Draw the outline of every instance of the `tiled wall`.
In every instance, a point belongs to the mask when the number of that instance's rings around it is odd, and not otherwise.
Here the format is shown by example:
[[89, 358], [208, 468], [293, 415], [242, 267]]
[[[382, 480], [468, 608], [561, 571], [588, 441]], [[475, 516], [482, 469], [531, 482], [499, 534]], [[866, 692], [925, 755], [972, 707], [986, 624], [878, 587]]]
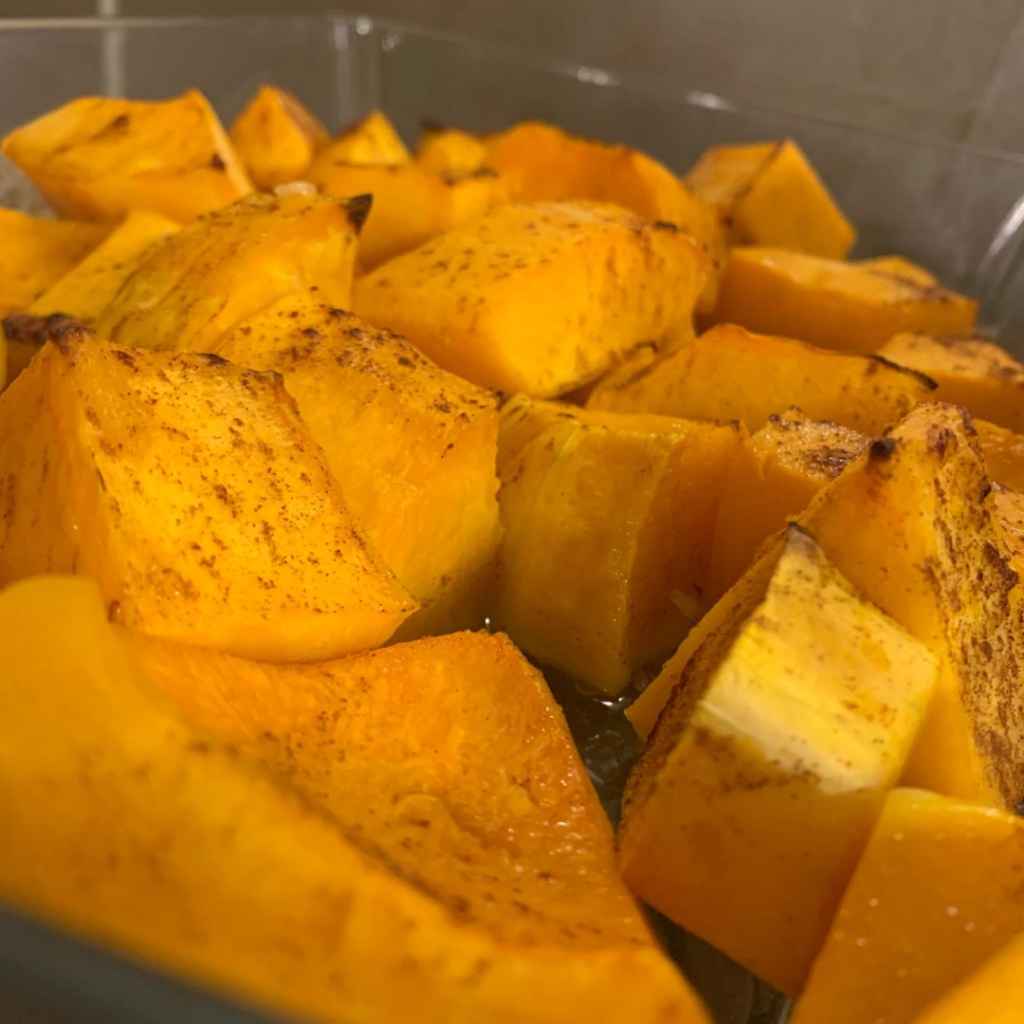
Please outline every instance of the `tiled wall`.
[[[366, 13], [409, 20], [530, 49], [546, 55], [616, 71], [659, 89], [698, 89], [892, 131], [936, 135], [1024, 152], [1024, 120], [1018, 113], [1024, 65], [1024, 0], [527, 0], [353, 0]], [[130, 15], [268, 13], [334, 10], [339, 4], [321, 0], [0, 0], [0, 15], [93, 14], [97, 3]]]

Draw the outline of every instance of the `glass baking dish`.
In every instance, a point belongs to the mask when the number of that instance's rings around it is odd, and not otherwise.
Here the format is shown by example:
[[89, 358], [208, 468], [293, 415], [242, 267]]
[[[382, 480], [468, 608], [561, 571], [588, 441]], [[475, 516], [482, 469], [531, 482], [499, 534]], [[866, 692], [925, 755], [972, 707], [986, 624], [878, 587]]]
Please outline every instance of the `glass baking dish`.
[[[271, 82], [295, 92], [329, 127], [338, 128], [372, 107], [385, 108], [408, 140], [414, 140], [423, 119], [485, 132], [528, 117], [552, 121], [574, 132], [639, 146], [678, 171], [686, 169], [708, 145], [792, 136], [800, 142], [860, 231], [857, 255], [899, 252], [931, 268], [946, 283], [982, 300], [981, 322], [1021, 356], [1024, 351], [1024, 243], [1024, 157], [944, 141], [876, 132], [745, 104], [695, 90], [669, 95], [643, 90], [601, 69], [539, 61], [528, 54], [357, 15], [254, 18], [13, 21], [0, 24], [0, 132], [82, 94], [121, 94], [137, 98], [162, 98], [197, 86], [229, 122], [262, 83]], [[270, 1019], [74, 940], [0, 907], [0, 1020], [28, 1024], [252, 1024]], [[786, 1016], [786, 1002], [721, 955], [663, 920], [653, 921], [666, 946], [704, 996], [720, 1024], [779, 1024]], [[628, 768], [640, 746], [619, 711], [578, 692], [568, 680], [551, 679], [601, 796], [613, 818]], [[12, 167], [0, 170], [0, 203], [34, 210], [41, 203]]]

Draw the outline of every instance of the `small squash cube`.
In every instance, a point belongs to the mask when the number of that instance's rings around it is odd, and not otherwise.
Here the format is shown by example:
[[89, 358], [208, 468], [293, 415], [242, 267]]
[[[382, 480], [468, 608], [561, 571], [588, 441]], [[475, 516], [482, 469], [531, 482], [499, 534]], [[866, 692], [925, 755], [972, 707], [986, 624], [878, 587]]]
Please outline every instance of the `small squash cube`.
[[456, 129], [424, 125], [416, 151], [415, 160], [422, 169], [441, 174], [468, 174], [477, 171], [487, 163], [488, 153], [487, 144], [478, 136]]
[[257, 195], [200, 218], [152, 250], [96, 320], [97, 334], [125, 346], [211, 352], [236, 324], [287, 295], [315, 287], [325, 301], [343, 307], [349, 304], [357, 237], [370, 203], [367, 197], [343, 200], [301, 195], [275, 196]]
[[144, 102], [105, 97], [82, 97], [14, 131], [3, 140], [2, 151], [31, 179], [57, 212], [65, 217], [99, 221], [119, 221], [133, 209], [151, 210], [181, 223], [229, 204], [253, 191], [251, 184], [215, 112], [202, 94], [194, 90], [164, 102]]
[[719, 209], [726, 225], [727, 238], [730, 245], [763, 245], [837, 259], [843, 259], [855, 241], [856, 233], [831, 196], [800, 147], [792, 140], [743, 145], [714, 147], [707, 150], [684, 179], [694, 194]]
[[969, 332], [973, 325], [978, 303], [938, 285], [927, 285], [854, 264], [770, 248], [736, 248], [728, 253], [713, 321], [740, 324], [750, 330], [800, 339], [825, 348], [871, 353], [880, 349], [892, 336], [903, 331], [946, 333]]
[[854, 591], [807, 532], [791, 524], [765, 588], [700, 651], [678, 683], [628, 784], [619, 841], [621, 869], [629, 887], [647, 902], [789, 995], [799, 992], [886, 795], [902, 771], [935, 684], [936, 663], [927, 648]]
[[498, 464], [502, 487], [499, 494], [504, 532], [493, 621], [536, 659], [587, 681], [609, 695], [621, 693], [639, 670], [667, 656], [699, 615], [712, 531], [727, 467], [739, 450], [741, 436], [737, 428], [647, 416], [630, 416], [593, 412], [518, 396], [502, 408]]
[[570, 1024], [582, 1015], [598, 1024], [708, 1024], [696, 998], [654, 940], [615, 871], [610, 830], [545, 682], [502, 637], [464, 635], [387, 649], [367, 657], [281, 669], [168, 643], [151, 645], [108, 626], [102, 602], [91, 581], [49, 577], [21, 583], [0, 594], [0, 642], [5, 658], [0, 689], [0, 790], [4, 800], [5, 843], [0, 844], [0, 899], [188, 981], [239, 996], [276, 1016], [328, 1022], [459, 1024], [498, 1020]]
[[743, 449], [729, 467], [716, 521], [705, 602], [715, 603], [745, 572], [764, 542], [783, 528], [788, 518], [803, 512], [817, 492], [865, 451], [871, 439], [866, 435], [831, 422], [810, 420], [797, 408], [780, 415], [772, 415], [763, 428], [745, 439]]
[[[911, 1024], [922, 1010], [966, 977], [1024, 929], [1024, 821], [1011, 814], [922, 791], [904, 789], [892, 792], [839, 908], [828, 937], [791, 1019], [792, 1024], [857, 1024], [883, 1020], [888, 1024]], [[962, 1024], [991, 1024], [990, 1017], [961, 1017]]]
[[399, 165], [411, 162], [412, 156], [402, 140], [397, 130], [386, 114], [379, 110], [373, 110], [343, 130], [341, 134], [324, 149], [323, 154], [327, 162], [360, 165]]
[[359, 260], [361, 270], [370, 270], [400, 254], [416, 248], [439, 234], [456, 228], [482, 215], [492, 207], [505, 201], [507, 192], [504, 181], [492, 171], [484, 169], [465, 175], [439, 175], [414, 164], [386, 165], [366, 165], [336, 162], [326, 150], [309, 171], [310, 180], [324, 193], [335, 196], [373, 195], [373, 203], [360, 235]]
[[272, 191], [276, 186], [304, 178], [318, 150], [331, 140], [322, 123], [288, 91], [264, 84], [231, 126], [230, 139], [239, 158], [256, 186], [265, 191]]
[[935, 385], [926, 377], [877, 358], [825, 350], [786, 338], [754, 334], [734, 325], [723, 324], [706, 331], [696, 342], [660, 358], [647, 352], [628, 362], [598, 384], [587, 403], [589, 407], [625, 412], [647, 412], [693, 419], [739, 420], [751, 431], [758, 431], [770, 416], [797, 405], [811, 419], [829, 421], [868, 434], [881, 433], [931, 394]]
[[421, 610], [401, 627], [401, 637], [483, 625], [482, 595], [492, 570], [500, 530], [496, 492], [497, 396], [438, 368], [401, 337], [374, 327], [306, 292], [290, 296], [238, 326], [221, 344], [220, 355], [240, 365], [280, 373], [312, 435], [321, 446], [348, 503], [386, 563], [421, 604]]
[[[1018, 683], [1018, 666], [1024, 659], [1023, 607], [1018, 578], [1002, 549], [1000, 532], [986, 497], [991, 487], [966, 414], [952, 406], [923, 403], [817, 494], [799, 521], [816, 536], [827, 556], [860, 592], [931, 649], [939, 661], [939, 684], [904, 777], [907, 783], [1002, 807], [1017, 807], [1024, 799], [1024, 691]], [[656, 679], [626, 713], [641, 734], [648, 734], [673, 688], [701, 645], [728, 616], [748, 584], [742, 579], [697, 625]]]
[[100, 244], [110, 230], [109, 225], [42, 219], [13, 210], [0, 208], [0, 314], [25, 311], [39, 295], [72, 269]]
[[693, 240], [670, 225], [645, 222], [616, 207], [588, 202], [501, 205], [482, 217], [390, 262], [355, 282], [353, 305], [356, 314], [404, 335], [439, 365], [481, 385], [543, 397], [565, 393], [594, 379], [644, 339], [659, 342], [688, 322], [707, 275], [706, 258]]
[[879, 353], [897, 363], [925, 373], [938, 384], [933, 399], [967, 407], [974, 416], [1017, 432], [1024, 432], [1024, 365], [994, 341], [979, 336], [934, 335], [922, 333], [900, 333], [891, 338], [879, 349]]
[[1015, 491], [1024, 492], [1024, 435], [982, 420], [974, 419], [973, 423], [977, 433], [977, 442], [984, 458], [989, 475], [994, 482]]
[[113, 299], [124, 283], [142, 263], [151, 249], [158, 243], [179, 230], [179, 224], [159, 214], [138, 210], [130, 213], [91, 253], [43, 292], [28, 308], [28, 313], [39, 316], [60, 313], [70, 316], [84, 324], [92, 324]]
[[416, 607], [364, 537], [279, 377], [233, 366], [216, 356], [170, 354], [121, 349], [67, 331], [59, 344], [47, 344], [0, 401], [0, 479], [10, 481], [0, 500], [0, 584], [44, 572], [83, 574], [97, 579], [112, 618], [138, 630], [271, 660], [302, 660], [345, 653], [382, 644]]

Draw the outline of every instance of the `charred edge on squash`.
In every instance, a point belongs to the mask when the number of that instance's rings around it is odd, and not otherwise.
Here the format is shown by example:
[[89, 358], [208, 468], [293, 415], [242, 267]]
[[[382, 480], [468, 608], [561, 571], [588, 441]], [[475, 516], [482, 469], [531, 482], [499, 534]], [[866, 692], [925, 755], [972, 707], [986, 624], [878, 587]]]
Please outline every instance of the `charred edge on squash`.
[[896, 362], [880, 354], [869, 354], [867, 358], [888, 368], [893, 369], [912, 376], [916, 378], [930, 390], [934, 390], [939, 386], [935, 380], [924, 373]]
[[6, 316], [3, 320], [3, 330], [7, 340], [40, 347], [52, 341], [66, 356], [75, 343], [95, 337], [95, 331], [64, 313], [55, 313], [44, 316], [37, 316], [30, 314], [18, 313]]
[[362, 194], [344, 200], [344, 205], [348, 213], [350, 222], [357, 233], [361, 231], [371, 211], [373, 200], [372, 194]]
[[868, 450], [869, 458], [874, 461], [887, 461], [894, 453], [897, 446], [897, 441], [893, 438], [876, 438], [871, 441]]

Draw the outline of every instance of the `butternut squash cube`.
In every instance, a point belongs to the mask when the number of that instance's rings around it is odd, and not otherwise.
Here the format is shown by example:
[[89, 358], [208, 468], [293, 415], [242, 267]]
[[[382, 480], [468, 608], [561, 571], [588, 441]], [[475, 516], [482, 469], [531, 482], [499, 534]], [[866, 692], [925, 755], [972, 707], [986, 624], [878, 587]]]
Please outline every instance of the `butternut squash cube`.
[[386, 114], [379, 110], [373, 110], [346, 128], [324, 151], [325, 159], [332, 163], [336, 162], [355, 165], [399, 165], [411, 162], [412, 156], [402, 140], [397, 130]]
[[426, 170], [416, 164], [368, 165], [337, 162], [327, 149], [314, 163], [309, 173], [310, 180], [325, 194], [337, 196], [372, 194], [373, 202], [366, 223], [360, 234], [359, 257], [361, 270], [370, 270], [400, 254], [416, 248], [440, 233], [449, 231], [477, 218], [507, 198], [506, 183], [488, 168], [465, 175], [441, 175]]
[[1024, 495], [997, 485], [993, 487], [990, 498], [992, 515], [1000, 540], [1000, 549], [1008, 560], [1010, 567], [1019, 574], [1024, 574]]
[[848, 263], [771, 248], [735, 248], [728, 253], [713, 321], [735, 323], [754, 331], [800, 339], [825, 348], [862, 352], [876, 352], [894, 335], [904, 331], [939, 333], [968, 333], [973, 326], [978, 303], [938, 285], [923, 285], [912, 280]]
[[61, 346], [48, 343], [0, 401], [0, 479], [9, 481], [0, 500], [0, 584], [45, 572], [82, 574], [97, 580], [112, 619], [143, 631], [270, 660], [302, 660], [351, 652], [382, 644], [416, 607], [364, 537], [279, 377], [236, 367], [215, 356], [166, 354], [120, 349], [87, 337], [66, 335]]
[[374, 327], [306, 292], [292, 295], [238, 326], [222, 343], [219, 354], [238, 365], [280, 372], [312, 436], [320, 445], [350, 507], [387, 564], [421, 604], [421, 610], [401, 626], [401, 637], [483, 625], [483, 593], [492, 573], [500, 531], [495, 463], [498, 425], [497, 396], [441, 370], [401, 337]]
[[82, 97], [15, 130], [3, 140], [2, 151], [26, 174], [61, 216], [94, 221], [121, 221], [133, 209], [151, 210], [180, 223], [229, 204], [251, 192], [253, 188], [215, 112], [201, 93], [194, 89], [177, 98], [161, 102], [141, 102], [108, 97]]
[[799, 992], [889, 788], [895, 784], [909, 754], [935, 683], [936, 663], [928, 649], [854, 591], [807, 532], [791, 524], [765, 589], [697, 653], [662, 713], [645, 754], [629, 779], [619, 840], [621, 869], [629, 887], [647, 902], [789, 995]]
[[138, 210], [130, 213], [92, 252], [44, 291], [27, 309], [30, 314], [43, 316], [61, 312], [85, 324], [92, 323], [113, 299], [124, 283], [138, 268], [155, 245], [179, 230], [178, 224], [159, 214]]
[[666, 167], [639, 150], [571, 135], [556, 126], [524, 121], [496, 137], [490, 145], [486, 164], [507, 179], [511, 198], [521, 202], [541, 202], [588, 200], [616, 204], [647, 220], [669, 222], [694, 238], [711, 258], [709, 283], [717, 279], [724, 250], [724, 235], [716, 208], [698, 199], [682, 181]]
[[843, 259], [855, 241], [856, 233], [800, 148], [792, 139], [745, 145], [713, 147], [706, 151], [684, 179], [695, 195], [721, 210], [729, 244], [769, 246], [836, 259]]
[[938, 279], [927, 269], [900, 255], [891, 254], [883, 256], [864, 259], [855, 261], [855, 265], [861, 268], [883, 273], [905, 279], [924, 286], [931, 286], [939, 284]]
[[694, 344], [658, 358], [646, 354], [623, 366], [596, 386], [587, 407], [626, 412], [648, 412], [694, 419], [739, 420], [751, 431], [758, 431], [769, 417], [797, 405], [810, 419], [825, 420], [868, 434], [881, 433], [929, 396], [935, 386], [928, 378], [875, 357], [828, 351], [786, 338], [754, 334], [734, 325], [722, 324], [703, 333]]
[[938, 336], [921, 333], [901, 333], [889, 339], [879, 351], [892, 361], [925, 373], [938, 383], [933, 399], [967, 407], [974, 416], [1017, 432], [1024, 431], [1024, 365], [996, 343], [983, 337], [950, 335]]
[[108, 225], [42, 219], [13, 210], [0, 208], [0, 313], [21, 312], [28, 308], [37, 297], [81, 261], [100, 244], [110, 229]]
[[123, 345], [160, 349], [211, 352], [238, 322], [261, 311], [286, 295], [316, 287], [325, 301], [343, 307], [349, 305], [357, 236], [370, 203], [366, 196], [344, 201], [316, 196], [292, 195], [284, 196], [253, 196], [195, 221], [151, 251], [96, 320], [97, 334]]
[[[829, 935], [793, 1015], [791, 1024], [862, 1024], [866, 1021], [910, 1024], [925, 1007], [960, 982], [1024, 928], [1024, 821], [1008, 813], [922, 791], [893, 790], [843, 899]], [[962, 1017], [963, 1024], [990, 1024], [989, 1017]]]
[[[4, 901], [173, 974], [289, 1018], [330, 1022], [457, 1024], [496, 1020], [568, 1024], [580, 1018], [611, 1024], [626, 1017], [644, 1024], [708, 1024], [693, 994], [658, 947], [615, 873], [610, 833], [556, 707], [538, 674], [501, 638], [467, 635], [382, 651], [371, 657], [281, 671], [171, 644], [157, 646], [145, 665], [161, 671], [155, 684], [104, 620], [102, 602], [90, 581], [48, 578], [21, 583], [0, 595], [0, 639], [6, 658], [0, 688], [0, 785], [9, 840], [0, 845], [0, 893]], [[161, 684], [180, 696], [192, 720], [159, 689]], [[485, 865], [508, 881], [494, 884]]]
[[915, 1024], [964, 1024], [968, 1022], [983, 1022], [987, 1024], [1017, 1024], [1020, 1006], [1024, 1004], [1024, 930], [921, 1015], [914, 1019]]
[[487, 163], [488, 153], [487, 144], [478, 136], [461, 130], [429, 125], [424, 125], [418, 144], [415, 157], [416, 163], [425, 170], [440, 174], [468, 174], [477, 171]]
[[669, 226], [649, 223], [610, 205], [582, 203], [501, 205], [484, 216], [384, 265], [356, 282], [353, 303], [356, 314], [402, 334], [439, 365], [481, 385], [543, 397], [558, 395], [591, 381], [644, 339], [659, 342], [688, 321], [706, 276], [706, 258], [691, 238]]
[[518, 396], [502, 408], [498, 466], [502, 487], [499, 494], [504, 532], [493, 620], [537, 660], [585, 680], [611, 696], [623, 692], [639, 670], [667, 656], [699, 616], [713, 526], [728, 464], [738, 452], [742, 438], [736, 427], [694, 423], [653, 416], [628, 416], [586, 411]]
[[276, 186], [304, 178], [318, 150], [330, 142], [330, 136], [319, 120], [288, 91], [264, 84], [231, 126], [230, 141], [256, 187], [266, 191], [272, 191]]
[[983, 455], [989, 475], [994, 482], [1016, 491], [1024, 491], [1024, 436], [1007, 429], [979, 419], [972, 419], [977, 433], [977, 441]]
[[715, 603], [745, 572], [764, 542], [785, 527], [787, 519], [804, 511], [815, 494], [867, 448], [870, 437], [830, 422], [809, 420], [798, 408], [771, 417], [764, 427], [745, 439], [742, 450], [729, 466], [715, 524], [708, 582], [704, 601]]
[[[991, 487], [966, 414], [950, 405], [922, 404], [821, 491], [798, 521], [816, 536], [827, 556], [859, 592], [932, 649], [939, 662], [939, 682], [904, 778], [906, 783], [1014, 809], [1024, 800], [1024, 693], [1017, 670], [1024, 657], [1019, 580], [1003, 550], [1001, 534], [986, 496]], [[642, 735], [650, 732], [672, 689], [699, 648], [726, 620], [751, 583], [744, 577], [698, 624], [657, 678], [626, 713]], [[756, 580], [766, 556], [746, 574]]]

